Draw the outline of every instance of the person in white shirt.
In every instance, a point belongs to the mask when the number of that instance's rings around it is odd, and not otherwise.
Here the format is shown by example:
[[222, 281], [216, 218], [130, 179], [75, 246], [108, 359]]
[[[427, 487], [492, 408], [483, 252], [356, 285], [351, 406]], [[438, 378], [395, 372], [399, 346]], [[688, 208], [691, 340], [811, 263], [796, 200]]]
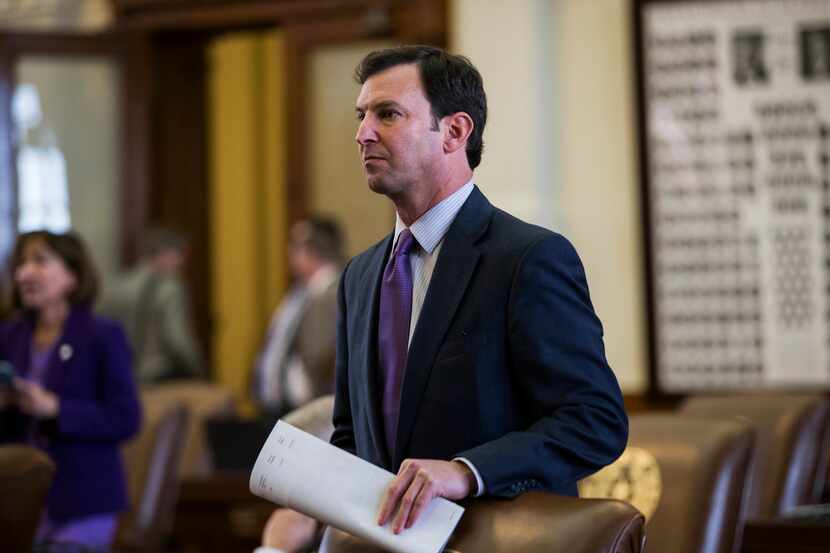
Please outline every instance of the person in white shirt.
[[333, 391], [334, 375], [336, 320], [336, 293], [343, 255], [343, 234], [338, 223], [333, 219], [320, 216], [311, 216], [295, 224], [290, 231], [288, 249], [289, 264], [295, 282], [275, 310], [254, 367], [252, 382], [252, 393], [261, 410], [273, 419], [302, 405], [315, 398]]

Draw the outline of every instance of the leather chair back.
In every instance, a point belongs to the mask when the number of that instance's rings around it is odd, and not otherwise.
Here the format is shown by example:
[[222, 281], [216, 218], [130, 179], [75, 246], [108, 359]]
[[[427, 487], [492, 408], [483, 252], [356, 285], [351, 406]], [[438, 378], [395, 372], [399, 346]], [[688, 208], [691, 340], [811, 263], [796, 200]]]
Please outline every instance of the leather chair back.
[[47, 494], [55, 472], [55, 466], [46, 454], [32, 447], [16, 445], [0, 446], [0, 551], [19, 552], [31, 551], [44, 506]]
[[[472, 499], [462, 503], [467, 509], [444, 551], [456, 553], [556, 553], [566, 551], [570, 553], [641, 553], [645, 544], [644, 518], [637, 510], [624, 502], [599, 499], [581, 499], [537, 492], [528, 492], [511, 500], [489, 499]], [[319, 553], [379, 553], [383, 550], [341, 531], [329, 528], [324, 536]]]
[[283, 421], [296, 427], [325, 441], [329, 441], [334, 430], [333, 423], [333, 413], [334, 395], [327, 395], [316, 399], [294, 410], [282, 417]]
[[[736, 534], [742, 505], [743, 491], [749, 470], [755, 431], [750, 423], [732, 418], [691, 417], [679, 414], [648, 414], [629, 417], [629, 447], [646, 451], [657, 466], [621, 467], [617, 464], [625, 461], [627, 456], [590, 478], [602, 482], [603, 474], [612, 473], [616, 476], [605, 484], [605, 496], [628, 500], [637, 505], [643, 497], [652, 504], [653, 511], [646, 525], [650, 550], [666, 553], [730, 553], [737, 545], [739, 538]], [[590, 487], [592, 492], [603, 485], [594, 483]]]
[[131, 510], [122, 518], [117, 543], [123, 547], [159, 548], [171, 534], [180, 482], [179, 471], [188, 423], [188, 408], [180, 403], [172, 403], [147, 401], [144, 396], [144, 425], [141, 433], [124, 447], [124, 453], [130, 490]]
[[690, 397], [679, 409], [688, 415], [737, 416], [745, 418], [755, 424], [757, 437], [750, 484], [747, 490], [745, 518], [754, 518], [776, 516], [798, 505], [820, 502], [827, 472], [827, 457], [830, 452], [828, 433], [830, 410], [830, 401], [818, 395], [766, 394], [758, 395]]
[[208, 476], [214, 472], [213, 458], [208, 447], [204, 429], [204, 421], [215, 418], [231, 418], [238, 413], [233, 395], [229, 389], [214, 383], [195, 380], [181, 380], [146, 387], [141, 391], [145, 401], [159, 402], [167, 404], [176, 403], [184, 404], [188, 409], [190, 420], [185, 433], [183, 457], [179, 467], [180, 476], [187, 478]]
[[[486, 551], [492, 553], [554, 553], [560, 551], [572, 553], [640, 553], [644, 546], [643, 516], [629, 505], [619, 501], [607, 500], [584, 500], [531, 491], [512, 500], [476, 499], [463, 502], [466, 510], [446, 549], [459, 553], [476, 553]], [[333, 432], [332, 420], [333, 396], [329, 395], [317, 399], [283, 417], [284, 421], [327, 441]], [[326, 532], [320, 553], [374, 553], [382, 550], [344, 532], [329, 527]]]

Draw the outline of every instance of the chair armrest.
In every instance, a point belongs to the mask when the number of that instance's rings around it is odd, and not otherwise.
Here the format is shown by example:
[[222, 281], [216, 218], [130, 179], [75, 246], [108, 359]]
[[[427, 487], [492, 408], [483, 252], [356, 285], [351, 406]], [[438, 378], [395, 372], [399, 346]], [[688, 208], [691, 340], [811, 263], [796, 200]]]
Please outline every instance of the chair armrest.
[[[511, 500], [484, 498], [462, 501], [466, 511], [446, 549], [458, 553], [499, 552], [548, 553], [563, 551], [571, 553], [641, 553], [645, 542], [644, 517], [635, 509], [622, 501], [599, 499], [582, 499], [539, 492], [529, 492]], [[327, 553], [380, 553], [384, 550], [336, 529], [328, 528], [324, 537]]]

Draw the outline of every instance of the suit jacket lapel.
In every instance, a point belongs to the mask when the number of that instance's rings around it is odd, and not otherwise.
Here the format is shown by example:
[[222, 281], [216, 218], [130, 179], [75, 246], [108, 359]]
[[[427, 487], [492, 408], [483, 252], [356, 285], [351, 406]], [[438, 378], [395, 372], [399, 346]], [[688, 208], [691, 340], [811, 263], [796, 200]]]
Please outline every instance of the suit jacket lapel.
[[33, 320], [29, 317], [24, 315], [17, 328], [13, 333], [7, 345], [9, 349], [8, 358], [7, 360], [12, 364], [18, 376], [28, 376], [30, 368], [31, 345], [34, 326]]
[[88, 332], [88, 328], [91, 318], [91, 313], [84, 309], [78, 308], [73, 308], [65, 324], [63, 335], [58, 339], [50, 356], [44, 383], [47, 388], [58, 393], [62, 390], [67, 370], [74, 362], [80, 343]]
[[389, 462], [384, 431], [381, 403], [382, 391], [379, 384], [378, 349], [378, 324], [379, 310], [378, 306], [381, 281], [386, 261], [395, 235], [391, 233], [375, 251], [370, 261], [366, 273], [358, 280], [363, 287], [359, 296], [360, 300], [354, 307], [357, 311], [357, 319], [366, 321], [362, 329], [363, 335], [359, 341], [362, 351], [365, 355], [364, 361], [358, 365], [360, 372], [357, 382], [365, 387], [360, 395], [365, 399], [368, 411], [371, 441], [382, 466], [389, 466]]
[[410, 345], [402, 392], [396, 443], [394, 466], [398, 466], [403, 459], [403, 453], [407, 448], [420, 403], [433, 366], [433, 362], [478, 263], [480, 252], [475, 244], [487, 228], [492, 214], [493, 207], [476, 187], [447, 231]]
[[[67, 368], [74, 360], [76, 350], [80, 347], [80, 343], [88, 333], [88, 326], [92, 316], [86, 309], [72, 308], [66, 322], [63, 333], [56, 343], [47, 361], [47, 366], [43, 376], [43, 386], [54, 392], [60, 392], [63, 386]], [[21, 322], [20, 333], [16, 335], [9, 361], [11, 361], [16, 370], [21, 376], [28, 377], [31, 371], [31, 350], [35, 324], [34, 317], [26, 316]]]

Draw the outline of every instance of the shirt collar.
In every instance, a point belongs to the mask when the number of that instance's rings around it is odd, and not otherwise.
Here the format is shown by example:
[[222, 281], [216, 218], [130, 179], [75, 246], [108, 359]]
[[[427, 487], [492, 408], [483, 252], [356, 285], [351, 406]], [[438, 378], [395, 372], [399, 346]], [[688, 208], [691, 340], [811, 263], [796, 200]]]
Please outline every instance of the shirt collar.
[[[441, 242], [454, 219], [475, 187], [472, 179], [449, 196], [434, 206], [408, 227], [421, 248], [431, 255], [437, 246]], [[393, 244], [393, 250], [400, 234], [407, 227], [396, 212], [396, 220]]]
[[323, 293], [339, 275], [339, 271], [337, 266], [333, 264], [328, 264], [319, 268], [310, 279], [307, 285], [308, 290], [312, 296], [317, 296]]

